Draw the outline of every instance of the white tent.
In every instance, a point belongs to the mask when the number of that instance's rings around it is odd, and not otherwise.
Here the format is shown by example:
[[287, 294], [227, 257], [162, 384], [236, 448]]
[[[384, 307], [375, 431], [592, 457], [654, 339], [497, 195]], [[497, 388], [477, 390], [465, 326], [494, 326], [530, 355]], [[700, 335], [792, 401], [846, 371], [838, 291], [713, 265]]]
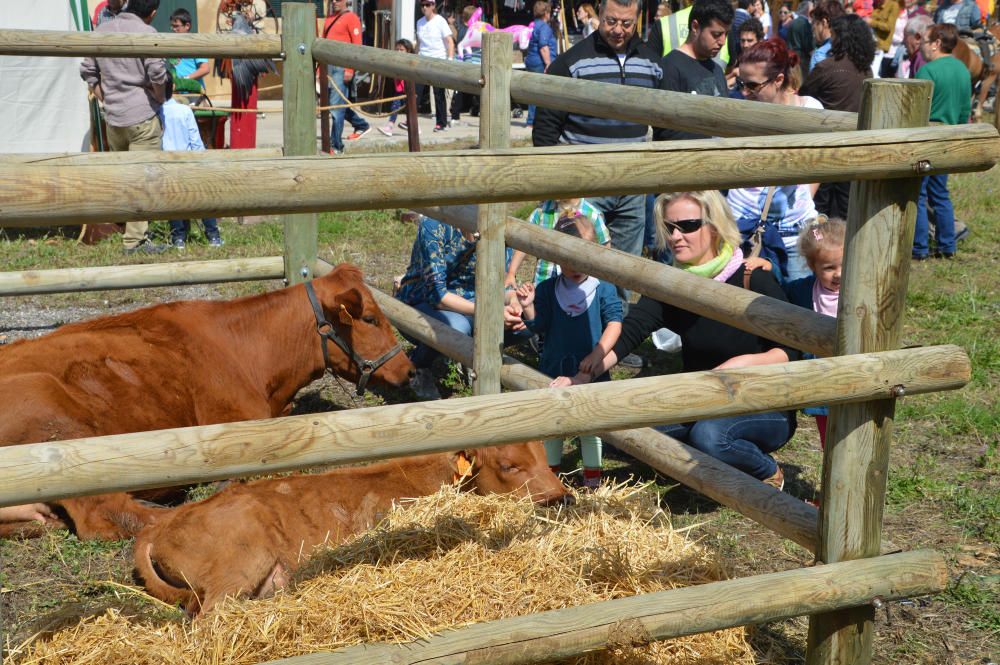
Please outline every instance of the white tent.
[[[55, 152], [89, 151], [90, 115], [86, 86], [79, 76], [80, 57], [0, 56], [0, 140], [0, 153]], [[0, 28], [74, 31], [90, 29], [85, 0], [34, 0], [30, 3], [9, 1], [0, 2]]]

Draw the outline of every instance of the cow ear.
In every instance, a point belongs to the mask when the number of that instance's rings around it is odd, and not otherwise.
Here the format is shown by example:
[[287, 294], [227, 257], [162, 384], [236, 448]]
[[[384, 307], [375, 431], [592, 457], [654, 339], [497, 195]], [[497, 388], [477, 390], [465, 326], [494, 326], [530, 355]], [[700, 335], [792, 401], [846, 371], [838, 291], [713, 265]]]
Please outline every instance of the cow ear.
[[355, 288], [350, 288], [337, 295], [338, 312], [338, 316], [341, 323], [345, 325], [351, 325], [354, 318], [360, 318], [363, 313], [364, 300], [361, 291]]
[[454, 475], [456, 483], [462, 479], [471, 475], [475, 461], [475, 455], [473, 451], [460, 450], [452, 453], [449, 459]]

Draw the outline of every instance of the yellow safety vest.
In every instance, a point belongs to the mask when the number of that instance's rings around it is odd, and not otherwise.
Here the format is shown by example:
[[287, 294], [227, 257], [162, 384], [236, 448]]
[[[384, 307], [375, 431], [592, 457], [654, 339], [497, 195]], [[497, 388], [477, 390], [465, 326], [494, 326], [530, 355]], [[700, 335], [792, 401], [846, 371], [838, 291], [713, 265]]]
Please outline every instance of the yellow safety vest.
[[[663, 46], [662, 57], [686, 42], [689, 34], [689, 17], [692, 7], [690, 6], [675, 13], [660, 18]], [[715, 59], [724, 70], [729, 62], [728, 38], [719, 54]]]

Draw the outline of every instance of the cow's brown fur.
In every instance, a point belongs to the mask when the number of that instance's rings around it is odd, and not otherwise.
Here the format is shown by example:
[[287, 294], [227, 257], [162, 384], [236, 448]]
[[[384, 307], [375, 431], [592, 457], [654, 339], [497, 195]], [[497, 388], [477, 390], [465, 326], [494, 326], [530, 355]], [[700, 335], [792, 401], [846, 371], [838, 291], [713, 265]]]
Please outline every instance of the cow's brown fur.
[[[288, 583], [289, 575], [321, 544], [335, 544], [376, 524], [397, 499], [432, 494], [456, 476], [458, 452], [396, 459], [362, 468], [338, 469], [321, 475], [298, 475], [230, 486], [211, 498], [166, 511], [166, 515], [140, 532], [135, 541], [135, 566], [149, 593], [171, 604], [181, 603], [191, 615], [210, 609], [226, 595], [264, 597]], [[473, 450], [463, 454], [474, 462], [467, 488], [482, 494], [511, 492], [547, 504], [567, 497], [566, 489], [548, 467], [540, 441]]]
[[[266, 294], [229, 301], [187, 301], [162, 304], [119, 315], [67, 325], [41, 338], [16, 342], [0, 351], [0, 446], [268, 418], [282, 415], [299, 389], [323, 375], [324, 363], [314, 315], [302, 284]], [[343, 265], [312, 283], [329, 321], [363, 358], [376, 360], [396, 344], [394, 334], [355, 266]], [[80, 538], [118, 538], [130, 536], [161, 512], [121, 493], [52, 502], [65, 510]], [[373, 379], [398, 386], [409, 379], [414, 369], [404, 354], [398, 353], [375, 373]], [[356, 382], [359, 370], [335, 344], [327, 344], [333, 372]]]

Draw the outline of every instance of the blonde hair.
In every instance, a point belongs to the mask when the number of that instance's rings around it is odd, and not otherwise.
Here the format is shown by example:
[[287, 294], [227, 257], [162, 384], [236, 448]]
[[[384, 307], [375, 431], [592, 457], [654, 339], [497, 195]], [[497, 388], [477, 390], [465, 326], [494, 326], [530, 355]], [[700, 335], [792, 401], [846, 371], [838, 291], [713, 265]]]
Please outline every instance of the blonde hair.
[[741, 243], [741, 235], [732, 215], [727, 202], [717, 190], [703, 190], [705, 191], [677, 192], [659, 195], [654, 204], [655, 232], [655, 247], [661, 251], [666, 247], [668, 234], [665, 227], [666, 209], [671, 203], [685, 198], [693, 200], [699, 205], [703, 221], [708, 224], [718, 242], [716, 252], [720, 251], [724, 243], [729, 243], [735, 250]]
[[593, 5], [589, 3], [583, 3], [577, 7], [577, 11], [582, 10], [589, 19], [598, 18], [598, 14], [595, 10]]
[[800, 234], [798, 240], [798, 251], [811, 267], [818, 253], [823, 250], [838, 248], [844, 248], [846, 233], [846, 222], [839, 218], [832, 218], [826, 219], [820, 218], [807, 225]]

